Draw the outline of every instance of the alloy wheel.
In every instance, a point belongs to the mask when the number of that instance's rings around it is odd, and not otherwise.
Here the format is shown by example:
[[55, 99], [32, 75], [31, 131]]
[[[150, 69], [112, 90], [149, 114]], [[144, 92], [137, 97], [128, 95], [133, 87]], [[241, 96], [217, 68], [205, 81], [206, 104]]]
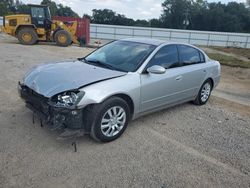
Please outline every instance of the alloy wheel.
[[102, 118], [101, 123], [101, 130], [103, 134], [104, 135], [108, 137], [112, 137], [117, 135], [123, 128], [125, 124], [126, 120], [126, 113], [124, 109], [122, 107], [118, 106], [114, 106], [114, 107], [109, 108], [106, 112]]
[[201, 91], [201, 100], [202, 102], [206, 102], [208, 99], [210, 95], [211, 89], [211, 85], [208, 83], [204, 84], [204, 85]]

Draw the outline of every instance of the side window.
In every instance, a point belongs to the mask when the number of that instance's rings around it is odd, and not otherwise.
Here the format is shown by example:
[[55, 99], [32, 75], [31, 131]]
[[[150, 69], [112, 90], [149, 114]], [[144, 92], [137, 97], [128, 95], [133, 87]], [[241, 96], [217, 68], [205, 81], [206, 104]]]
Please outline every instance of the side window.
[[[178, 45], [179, 54], [180, 62], [183, 66], [186, 65], [194, 64], [204, 62], [204, 58], [203, 54], [200, 53], [200, 51], [192, 47], [185, 45]], [[203, 61], [201, 57], [201, 55], [203, 57]]]
[[164, 67], [165, 68], [170, 68], [177, 67], [178, 65], [178, 53], [176, 45], [167, 45], [163, 47], [162, 47], [155, 55], [150, 61], [147, 66], [148, 67], [150, 67], [154, 65], [159, 65]]
[[205, 61], [205, 57], [203, 53], [199, 52], [200, 56], [201, 63], [204, 63]]

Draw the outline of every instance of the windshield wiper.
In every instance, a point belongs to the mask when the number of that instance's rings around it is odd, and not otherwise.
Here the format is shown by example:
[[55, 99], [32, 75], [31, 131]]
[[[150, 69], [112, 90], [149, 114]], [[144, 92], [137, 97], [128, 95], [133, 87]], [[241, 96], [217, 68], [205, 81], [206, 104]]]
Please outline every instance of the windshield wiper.
[[125, 71], [115, 67], [111, 65], [98, 60], [86, 60], [86, 59], [84, 60], [92, 64], [106, 68], [113, 70], [117, 70], [120, 71], [125, 72]]
[[85, 62], [85, 63], [94, 65], [107, 68], [113, 70], [121, 71], [123, 72], [127, 72], [123, 70], [112, 66], [113, 65], [107, 64], [98, 60], [88, 60], [84, 57], [82, 58], [78, 58], [79, 61]]
[[87, 63], [87, 59], [86, 61], [85, 57], [80, 57], [82, 58], [77, 58], [78, 61], [81, 61]]
[[115, 68], [114, 67], [110, 65], [105, 63], [98, 60], [88, 60], [86, 61], [95, 65], [107, 68], [114, 70]]

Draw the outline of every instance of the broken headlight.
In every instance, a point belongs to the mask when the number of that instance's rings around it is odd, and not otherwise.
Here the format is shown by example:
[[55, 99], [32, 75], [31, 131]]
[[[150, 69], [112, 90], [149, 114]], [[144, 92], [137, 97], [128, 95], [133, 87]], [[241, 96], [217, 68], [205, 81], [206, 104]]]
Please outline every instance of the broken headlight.
[[53, 101], [54, 106], [59, 107], [73, 107], [77, 105], [80, 101], [84, 95], [85, 93], [82, 91], [66, 91], [68, 92], [64, 92], [57, 95], [52, 98], [52, 103]]

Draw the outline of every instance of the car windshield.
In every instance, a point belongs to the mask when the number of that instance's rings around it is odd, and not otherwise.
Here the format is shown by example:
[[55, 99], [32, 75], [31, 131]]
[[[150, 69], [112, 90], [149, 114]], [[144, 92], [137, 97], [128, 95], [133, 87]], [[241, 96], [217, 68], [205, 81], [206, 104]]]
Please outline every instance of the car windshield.
[[107, 68], [126, 72], [133, 72], [137, 70], [143, 62], [156, 47], [157, 46], [142, 43], [126, 41], [116, 41], [111, 43], [110, 43], [98, 49], [89, 55], [85, 58], [86, 62]]

